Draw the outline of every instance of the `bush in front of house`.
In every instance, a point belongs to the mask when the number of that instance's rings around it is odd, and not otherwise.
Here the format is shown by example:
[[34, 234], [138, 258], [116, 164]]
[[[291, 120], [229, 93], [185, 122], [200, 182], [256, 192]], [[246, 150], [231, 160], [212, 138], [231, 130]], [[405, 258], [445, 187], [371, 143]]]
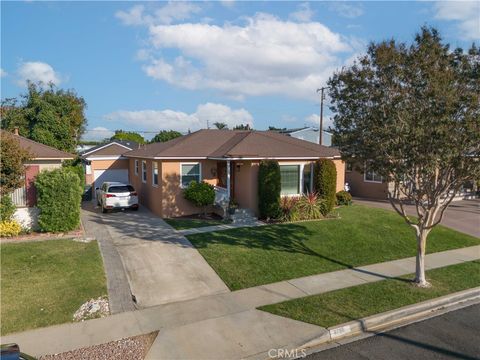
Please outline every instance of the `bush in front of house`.
[[337, 205], [351, 205], [352, 201], [352, 195], [348, 192], [343, 190], [336, 193], [336, 199]]
[[336, 184], [337, 174], [335, 165], [332, 160], [326, 159], [321, 159], [316, 162], [314, 168], [314, 184], [315, 190], [320, 198], [325, 200], [327, 209], [327, 213], [331, 212], [335, 206], [336, 200]]
[[0, 201], [0, 221], [5, 222], [3, 221], [8, 221], [12, 220], [12, 218], [16, 210], [16, 208], [9, 194], [5, 194], [1, 196]]
[[215, 193], [214, 186], [205, 182], [200, 182], [192, 181], [183, 191], [184, 196], [188, 201], [192, 202], [195, 206], [202, 207], [204, 216], [206, 216], [206, 211], [207, 207], [214, 204], [215, 198]]
[[21, 225], [16, 221], [14, 220], [8, 220], [4, 221], [0, 221], [0, 237], [12, 237], [17, 236], [21, 233], [22, 229]]
[[326, 213], [326, 208], [325, 204], [326, 204], [325, 200], [320, 198], [317, 193], [307, 193], [309, 194], [302, 195], [299, 199], [296, 205], [297, 210], [299, 214], [300, 220], [310, 220], [319, 219], [323, 218]]
[[77, 159], [69, 160], [65, 160], [63, 164], [63, 167], [68, 170], [74, 172], [79, 177], [82, 188], [85, 183], [85, 171], [80, 159], [81, 158], [75, 158]]
[[280, 202], [281, 180], [280, 168], [278, 162], [270, 160], [261, 161], [259, 166], [258, 181], [258, 193], [259, 205], [258, 203], [260, 218], [265, 219], [278, 219], [281, 215]]
[[70, 231], [78, 228], [80, 221], [80, 207], [81, 203], [82, 189], [78, 175], [72, 171], [66, 168], [61, 168], [50, 171], [41, 172], [36, 178], [35, 184], [37, 191], [37, 206], [40, 210], [38, 222], [41, 231], [52, 232]]
[[283, 222], [289, 222], [296, 221], [300, 220], [300, 216], [297, 206], [299, 199], [300, 198], [296, 197], [282, 196], [280, 202], [280, 213], [279, 220]]

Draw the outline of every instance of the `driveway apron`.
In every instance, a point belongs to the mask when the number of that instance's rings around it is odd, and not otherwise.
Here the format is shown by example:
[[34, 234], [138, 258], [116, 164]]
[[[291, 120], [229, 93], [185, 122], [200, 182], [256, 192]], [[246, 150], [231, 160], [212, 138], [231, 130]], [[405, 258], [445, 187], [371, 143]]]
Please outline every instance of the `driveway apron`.
[[121, 257], [127, 276], [131, 292], [134, 297], [138, 307], [146, 307], [185, 300], [230, 291], [219, 277], [190, 242], [183, 236], [177, 233], [166, 223], [142, 206], [138, 211], [117, 211], [101, 215], [101, 220], [111, 236], [113, 243]]

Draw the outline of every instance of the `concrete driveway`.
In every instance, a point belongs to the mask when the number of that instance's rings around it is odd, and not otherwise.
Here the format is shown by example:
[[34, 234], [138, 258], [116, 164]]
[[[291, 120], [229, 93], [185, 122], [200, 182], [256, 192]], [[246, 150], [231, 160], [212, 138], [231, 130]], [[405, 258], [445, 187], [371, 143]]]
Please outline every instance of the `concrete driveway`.
[[[167, 224], [161, 219], [142, 207], [137, 211], [118, 211], [106, 214], [102, 214], [98, 207], [89, 204], [83, 208], [83, 212], [91, 212], [82, 218], [87, 219], [86, 227], [100, 227], [106, 229], [112, 243], [120, 255], [128, 280], [131, 292], [135, 296], [138, 307], [148, 307], [156, 305], [185, 300], [230, 291], [200, 254], [186, 238], [178, 234]], [[102, 232], [96, 232], [95, 237], [102, 236]], [[118, 274], [106, 274], [113, 277]]]
[[[480, 237], [480, 199], [474, 199], [472, 200], [464, 200], [452, 202], [446, 211], [442, 220], [442, 225], [476, 237]], [[372, 200], [354, 198], [355, 203], [382, 208], [394, 211], [392, 207], [388, 201]], [[416, 212], [414, 206], [407, 206], [407, 213], [415, 216]]]

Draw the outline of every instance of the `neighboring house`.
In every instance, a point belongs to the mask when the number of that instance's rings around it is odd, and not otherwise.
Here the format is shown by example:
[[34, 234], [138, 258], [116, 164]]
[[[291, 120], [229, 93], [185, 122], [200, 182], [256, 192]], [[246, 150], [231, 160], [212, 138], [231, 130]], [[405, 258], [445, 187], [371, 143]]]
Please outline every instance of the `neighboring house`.
[[124, 153], [123, 156], [129, 158], [129, 172], [130, 182], [138, 192], [139, 202], [161, 217], [168, 217], [195, 214], [199, 210], [184, 199], [182, 189], [192, 181], [204, 181], [215, 186], [217, 202], [234, 198], [241, 208], [249, 208], [257, 215], [257, 177], [260, 160], [268, 159], [276, 160], [280, 163], [281, 175], [282, 195], [287, 196], [299, 195], [312, 190], [313, 164], [316, 160], [324, 158], [333, 159], [337, 169], [337, 191], [343, 190], [345, 169], [338, 150], [283, 135], [273, 131], [201, 130], [167, 142], [142, 145], [137, 149]]
[[[280, 130], [279, 133], [317, 144], [319, 143], [319, 129], [314, 127], [302, 127], [304, 128], [288, 129]], [[327, 146], [331, 146], [331, 133], [327, 132], [324, 129], [323, 134], [323, 145]]]
[[35, 178], [40, 171], [45, 170], [49, 170], [61, 167], [64, 160], [70, 159], [74, 159], [74, 155], [34, 141], [18, 135], [17, 128], [14, 133], [19, 142], [21, 148], [28, 150], [32, 155], [32, 159], [25, 163], [26, 167], [25, 172], [25, 185], [21, 188], [15, 190], [12, 194], [12, 199], [17, 209], [15, 216], [25, 226], [31, 227], [35, 222], [34, 218], [36, 213], [35, 207], [36, 203], [36, 190], [34, 184]]
[[[137, 142], [116, 140], [95, 146], [79, 154], [84, 162], [86, 184], [91, 184], [93, 189], [96, 187], [100, 187], [103, 182], [110, 181], [115, 181], [128, 183], [129, 179], [128, 170], [129, 167], [128, 160], [123, 154], [138, 147]], [[96, 194], [94, 190], [92, 194]]]

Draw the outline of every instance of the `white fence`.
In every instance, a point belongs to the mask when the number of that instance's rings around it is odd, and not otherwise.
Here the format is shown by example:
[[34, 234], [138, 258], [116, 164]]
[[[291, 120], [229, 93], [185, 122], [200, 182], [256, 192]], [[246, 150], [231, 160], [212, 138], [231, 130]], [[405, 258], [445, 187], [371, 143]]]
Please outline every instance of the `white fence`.
[[24, 185], [23, 187], [16, 189], [11, 195], [12, 200], [13, 204], [17, 207], [26, 207], [27, 205], [26, 188]]

